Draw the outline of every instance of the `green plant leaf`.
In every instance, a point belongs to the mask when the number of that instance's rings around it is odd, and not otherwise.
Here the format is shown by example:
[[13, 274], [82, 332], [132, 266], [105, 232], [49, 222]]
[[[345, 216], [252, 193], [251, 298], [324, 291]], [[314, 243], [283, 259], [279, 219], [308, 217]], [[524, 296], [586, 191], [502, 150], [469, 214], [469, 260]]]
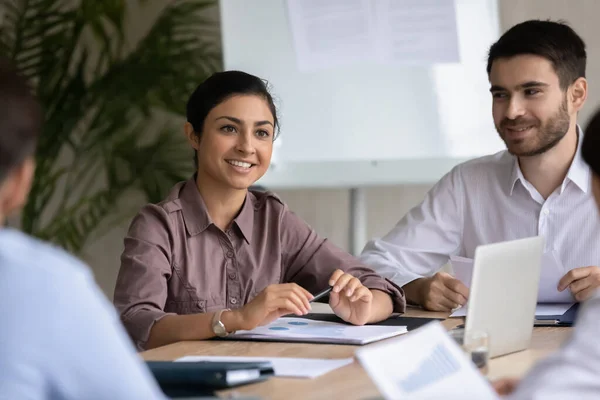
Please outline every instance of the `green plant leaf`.
[[[211, 19], [217, 2], [213, 0], [181, 0], [170, 2], [162, 10], [146, 35], [129, 47], [125, 28], [127, 11], [134, 1], [118, 0], [1, 0], [5, 10], [0, 32], [0, 52], [12, 59], [33, 84], [45, 111], [45, 125], [36, 152], [37, 168], [29, 199], [22, 213], [21, 226], [25, 231], [56, 243], [74, 252], [80, 252], [85, 244], [101, 230], [105, 232], [132, 212], [118, 208], [126, 197], [139, 195], [147, 201], [158, 202], [175, 182], [189, 178], [193, 172], [192, 153], [179, 126], [187, 98], [201, 81], [222, 68], [217, 21]], [[137, 6], [144, 7], [147, 1], [137, 0]]]

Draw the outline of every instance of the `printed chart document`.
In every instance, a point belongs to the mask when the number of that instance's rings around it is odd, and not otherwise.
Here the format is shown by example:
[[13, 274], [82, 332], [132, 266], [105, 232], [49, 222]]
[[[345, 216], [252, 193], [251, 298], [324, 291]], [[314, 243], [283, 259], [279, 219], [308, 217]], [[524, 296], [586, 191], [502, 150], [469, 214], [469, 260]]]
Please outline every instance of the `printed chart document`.
[[407, 332], [407, 326], [376, 326], [372, 325], [356, 326], [339, 323], [296, 318], [283, 317], [267, 325], [258, 327], [252, 330], [240, 331], [226, 337], [226, 339], [249, 339], [283, 341], [292, 341], [343, 344], [361, 345], [403, 334]]
[[181, 362], [197, 362], [201, 361], [218, 362], [270, 362], [273, 366], [275, 376], [283, 377], [306, 378], [315, 378], [334, 370], [352, 363], [354, 358], [336, 359], [321, 359], [299, 358], [269, 357], [246, 357], [224, 356], [187, 356], [175, 360]]
[[459, 63], [458, 35], [454, 0], [401, 0], [286, 0], [288, 18], [299, 70], [306, 72], [360, 63], [419, 65], [428, 65], [436, 63]]
[[498, 399], [490, 385], [482, 376], [471, 361], [467, 358], [462, 350], [447, 334], [445, 330], [439, 322], [432, 322], [399, 338], [357, 350], [356, 356], [378, 388], [385, 399], [450, 399], [479, 400]]

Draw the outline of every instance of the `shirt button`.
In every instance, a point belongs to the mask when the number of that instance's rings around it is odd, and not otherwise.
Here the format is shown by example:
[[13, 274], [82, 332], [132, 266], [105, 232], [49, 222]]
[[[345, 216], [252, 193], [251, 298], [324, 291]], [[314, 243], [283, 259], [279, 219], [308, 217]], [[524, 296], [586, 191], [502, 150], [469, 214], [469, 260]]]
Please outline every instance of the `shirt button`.
[[230, 298], [230, 302], [233, 304], [236, 304], [237, 303], [237, 299], [235, 298]]
[[236, 279], [237, 275], [234, 273], [230, 273], [229, 276], [229, 278], [233, 280], [234, 279]]
[[544, 209], [543, 213], [546, 215], [550, 214], [549, 213], [549, 210], [548, 209]]
[[226, 256], [229, 258], [233, 258], [233, 254], [234, 256], [233, 252], [229, 251], [226, 253]]

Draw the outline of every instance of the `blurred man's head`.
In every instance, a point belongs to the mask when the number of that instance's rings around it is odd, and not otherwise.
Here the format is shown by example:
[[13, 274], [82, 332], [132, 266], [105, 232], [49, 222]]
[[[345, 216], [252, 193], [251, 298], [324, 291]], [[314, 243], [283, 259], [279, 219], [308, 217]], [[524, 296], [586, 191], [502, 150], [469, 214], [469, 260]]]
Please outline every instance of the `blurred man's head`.
[[41, 130], [42, 116], [40, 106], [26, 81], [6, 59], [0, 58], [0, 225], [6, 216], [22, 207], [26, 200], [34, 173], [34, 156], [37, 140]]
[[592, 172], [592, 191], [599, 209], [600, 212], [600, 110], [599, 108], [591, 118], [584, 132], [585, 132], [581, 148], [582, 156], [585, 161], [589, 165]]

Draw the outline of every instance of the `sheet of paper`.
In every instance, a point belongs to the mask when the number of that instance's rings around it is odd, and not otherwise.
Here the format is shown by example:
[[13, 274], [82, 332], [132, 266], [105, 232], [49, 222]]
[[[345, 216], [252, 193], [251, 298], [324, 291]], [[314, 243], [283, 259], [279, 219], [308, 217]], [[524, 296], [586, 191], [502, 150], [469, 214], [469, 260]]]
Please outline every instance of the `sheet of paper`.
[[237, 331], [235, 334], [227, 336], [228, 339], [237, 339], [241, 338], [252, 339], [311, 342], [324, 343], [328, 343], [365, 344], [399, 335], [407, 332], [406, 326], [378, 326], [372, 325], [360, 326], [356, 326], [333, 322], [312, 320], [300, 318], [293, 318], [285, 317], [277, 320], [267, 325], [258, 327], [249, 331]]
[[473, 269], [473, 259], [463, 257], [455, 256], [451, 256], [450, 261], [455, 277], [461, 281], [468, 288], [470, 288], [471, 284]]
[[307, 72], [341, 66], [364, 63], [426, 65], [459, 61], [458, 35], [454, 0], [404, 0], [400, 2], [393, 0], [287, 0], [287, 7], [290, 29], [299, 70]]
[[538, 298], [538, 303], [574, 303], [575, 300], [568, 288], [562, 292], [559, 292], [557, 288], [559, 280], [569, 271], [564, 268], [561, 261], [556, 256], [554, 252], [547, 252], [543, 254], [542, 261], [542, 270], [539, 283]]
[[[542, 257], [542, 265], [538, 290], [538, 303], [573, 303], [576, 301], [568, 289], [560, 293], [557, 288], [559, 281], [567, 271], [563, 266], [556, 256], [554, 252], [545, 252]], [[456, 278], [462, 281], [468, 287], [470, 288], [473, 269], [473, 260], [468, 258], [451, 256], [450, 261]]]
[[[561, 315], [565, 313], [574, 303], [538, 303], [536, 307], [536, 311], [535, 313], [536, 317], [542, 316]], [[458, 309], [451, 314], [450, 317], [466, 317], [468, 308], [467, 306]]]
[[269, 361], [273, 365], [275, 376], [284, 377], [307, 378], [316, 378], [338, 368], [351, 364], [354, 358], [336, 359], [320, 359], [298, 358], [268, 357], [246, 357], [224, 356], [187, 356], [178, 359], [175, 361], [184, 362], [213, 361], [236, 362], [254, 362]]
[[367, 61], [372, 61], [374, 55], [372, 45], [374, 41], [373, 32], [371, 28], [371, 14], [369, 0], [287, 0], [288, 18], [292, 36], [298, 69], [306, 72], [337, 67]]
[[385, 399], [435, 399], [439, 398], [476, 400], [498, 399], [490, 386], [463, 352], [461, 348], [449, 337], [439, 322], [432, 322], [399, 338], [357, 350], [356, 356], [383, 395]]
[[374, 10], [374, 17], [372, 25], [375, 32], [376, 42], [372, 44], [378, 53], [376, 57], [380, 62], [387, 64], [402, 64], [425, 65], [439, 63], [455, 63], [459, 61], [458, 38], [455, 5], [454, 0], [441, 1], [437, 0], [373, 0]]

